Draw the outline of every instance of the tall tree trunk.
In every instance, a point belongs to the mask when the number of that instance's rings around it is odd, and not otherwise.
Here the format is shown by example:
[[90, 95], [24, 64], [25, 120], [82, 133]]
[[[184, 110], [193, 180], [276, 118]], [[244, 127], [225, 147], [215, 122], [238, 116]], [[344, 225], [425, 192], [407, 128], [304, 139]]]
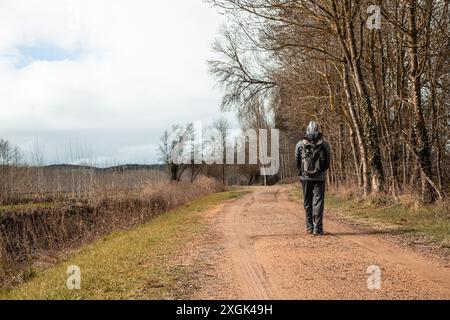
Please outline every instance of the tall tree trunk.
[[428, 135], [422, 108], [421, 79], [421, 73], [419, 65], [418, 52], [418, 32], [416, 22], [417, 8], [417, 4], [416, 0], [411, 0], [407, 3], [409, 4], [408, 17], [409, 28], [407, 37], [408, 47], [408, 53], [410, 62], [409, 75], [411, 85], [410, 92], [411, 103], [414, 113], [414, 127], [416, 143], [416, 152], [419, 158], [419, 164], [421, 168], [422, 202], [429, 203], [435, 201], [435, 195], [431, 186], [427, 179], [427, 178], [432, 179], [431, 145]]
[[356, 148], [355, 141], [355, 135], [354, 130], [349, 124], [348, 128], [349, 128], [350, 137], [349, 137], [351, 145], [352, 153], [354, 161], [355, 168], [355, 172], [357, 173], [358, 186], [361, 190], [363, 187], [363, 183], [361, 175], [360, 164]]
[[368, 167], [367, 154], [367, 150], [365, 141], [365, 137], [363, 136], [363, 132], [361, 124], [356, 114], [354, 103], [353, 95], [351, 90], [348, 66], [344, 64], [343, 73], [343, 80], [344, 88], [346, 95], [347, 104], [351, 118], [352, 120], [358, 143], [361, 161], [362, 169], [363, 191], [365, 198], [369, 195], [371, 191], [370, 181]]
[[363, 78], [362, 70], [360, 62], [360, 57], [356, 45], [355, 33], [354, 29], [352, 12], [353, 8], [351, 1], [346, 0], [345, 10], [346, 10], [345, 24], [347, 36], [349, 41], [350, 63], [352, 68], [354, 81], [362, 106], [365, 142], [367, 146], [367, 159], [370, 167], [372, 183], [372, 191], [377, 192], [381, 191], [384, 186], [384, 174], [381, 157], [378, 133], [374, 116], [372, 102], [367, 86]]

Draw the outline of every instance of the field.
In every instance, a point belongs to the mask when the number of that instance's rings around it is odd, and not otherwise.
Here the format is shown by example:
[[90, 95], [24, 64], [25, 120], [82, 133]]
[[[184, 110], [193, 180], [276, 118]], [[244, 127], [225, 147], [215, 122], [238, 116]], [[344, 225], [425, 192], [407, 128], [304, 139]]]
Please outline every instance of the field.
[[[214, 180], [201, 177], [192, 183], [188, 182], [171, 183], [167, 181], [163, 173], [152, 169], [132, 170], [97, 170], [90, 168], [64, 168], [28, 169], [27, 174], [21, 173], [21, 183], [2, 193], [0, 209], [0, 287], [7, 288], [27, 281], [39, 270], [60, 260], [69, 252], [118, 230], [125, 230], [145, 223], [168, 211], [178, 207], [200, 197], [224, 190], [222, 185]], [[25, 184], [26, 181], [37, 182], [32, 179], [40, 179], [40, 184]]]
[[[230, 191], [204, 197], [190, 204], [184, 205], [132, 230], [116, 232], [101, 238], [97, 241], [73, 253], [68, 259], [64, 259], [54, 267], [46, 271], [31, 276], [28, 282], [13, 290], [4, 290], [0, 295], [0, 299], [163, 299], [186, 298], [192, 276], [190, 266], [181, 260], [182, 250], [193, 238], [203, 230], [199, 220], [199, 212], [212, 208], [219, 202], [238, 197], [244, 192]], [[67, 276], [66, 271], [69, 265], [77, 265], [83, 270], [82, 277], [82, 291], [67, 290], [66, 283]]]

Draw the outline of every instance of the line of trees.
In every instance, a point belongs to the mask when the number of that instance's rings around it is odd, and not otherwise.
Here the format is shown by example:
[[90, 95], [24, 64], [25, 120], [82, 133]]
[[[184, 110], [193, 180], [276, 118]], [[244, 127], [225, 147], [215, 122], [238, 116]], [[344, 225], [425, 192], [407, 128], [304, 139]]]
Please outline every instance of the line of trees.
[[334, 156], [330, 182], [339, 185], [351, 185], [356, 183], [364, 196], [374, 193], [385, 192], [395, 195], [417, 189], [423, 202], [429, 203], [444, 198], [450, 177], [449, 83], [450, 19], [448, 0], [417, 0], [379, 1], [377, 6], [367, 0], [208, 0], [229, 18], [214, 46], [218, 59], [210, 62], [210, 69], [224, 88], [223, 109], [235, 109], [239, 115], [249, 115], [256, 105], [273, 118], [273, 125], [286, 132], [286, 137], [293, 143], [300, 139], [308, 121], [315, 120], [322, 124], [322, 128], [333, 148]]
[[[189, 180], [193, 183], [200, 175], [211, 177], [221, 181], [223, 185], [251, 185], [261, 183], [274, 183], [276, 178], [268, 179], [261, 175], [262, 162], [258, 162], [256, 152], [261, 150], [250, 149], [250, 143], [255, 144], [259, 140], [258, 132], [252, 130], [253, 135], [246, 130], [259, 127], [246, 122], [245, 117], [241, 118], [241, 130], [232, 130], [230, 122], [224, 117], [219, 117], [210, 125], [200, 128], [202, 132], [195, 132], [196, 128], [193, 123], [173, 125], [162, 134], [158, 146], [159, 161], [165, 165], [171, 181], [179, 182], [183, 180]], [[262, 122], [260, 128], [266, 128]], [[240, 133], [238, 138], [234, 133]], [[230, 162], [231, 152], [233, 157]]]
[[22, 183], [23, 172], [24, 170], [21, 165], [24, 158], [23, 153], [19, 149], [19, 148], [13, 145], [8, 141], [0, 138], [0, 204], [2, 203], [4, 198], [11, 197], [12, 193], [17, 189], [18, 185]]

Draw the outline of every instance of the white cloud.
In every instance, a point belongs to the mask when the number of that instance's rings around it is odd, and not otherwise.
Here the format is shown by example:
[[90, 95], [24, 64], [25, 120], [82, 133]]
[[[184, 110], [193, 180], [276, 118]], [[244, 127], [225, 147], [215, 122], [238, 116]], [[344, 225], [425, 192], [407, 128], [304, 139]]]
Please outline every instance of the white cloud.
[[[213, 90], [214, 81], [207, 73], [206, 61], [211, 55], [210, 47], [221, 21], [220, 15], [201, 0], [150, 1], [140, 0], [9, 0], [0, 2], [0, 133], [14, 140], [20, 134], [22, 140], [27, 131], [39, 136], [40, 132], [59, 134], [67, 131], [72, 136], [95, 130], [106, 133], [91, 137], [93, 146], [107, 142], [118, 155], [126, 143], [116, 147], [106, 135], [112, 132], [147, 131], [154, 135], [174, 123], [210, 119], [217, 115], [220, 92]], [[51, 51], [53, 47], [68, 53], [68, 57], [45, 59], [45, 50]], [[135, 143], [130, 134], [128, 146], [154, 144], [158, 137], [152, 136], [151, 141]], [[23, 52], [22, 47], [34, 48], [39, 52], [40, 60], [33, 56], [33, 49]], [[18, 66], [18, 61], [28, 61], [27, 65]]]

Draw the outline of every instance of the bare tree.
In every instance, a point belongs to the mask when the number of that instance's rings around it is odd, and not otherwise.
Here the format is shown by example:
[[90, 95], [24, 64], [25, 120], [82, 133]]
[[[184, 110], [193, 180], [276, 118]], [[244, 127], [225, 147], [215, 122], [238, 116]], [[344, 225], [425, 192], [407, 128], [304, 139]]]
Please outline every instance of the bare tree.
[[160, 143], [158, 149], [160, 156], [160, 161], [167, 166], [168, 173], [171, 181], [180, 181], [182, 176], [188, 165], [187, 158], [188, 156], [190, 159], [190, 150], [188, 145], [190, 129], [190, 124], [186, 127], [179, 125], [173, 125], [170, 130], [166, 130], [162, 135], [160, 139]]
[[19, 185], [22, 183], [25, 176], [26, 169], [23, 162], [24, 158], [23, 154], [19, 148], [13, 145], [7, 140], [0, 139], [0, 203], [2, 203], [16, 193]]
[[420, 189], [423, 202], [434, 202], [436, 194], [441, 196], [448, 180], [443, 173], [449, 166], [449, 132], [448, 125], [449, 103], [448, 74], [449, 70], [448, 47], [450, 42], [448, 1], [426, 0], [406, 0], [382, 3], [381, 11], [383, 18], [380, 29], [370, 29], [365, 26], [371, 14], [367, 12], [372, 1], [338, 0], [313, 0], [291, 1], [267, 0], [210, 0], [218, 9], [229, 17], [228, 24], [214, 46], [219, 58], [210, 63], [211, 70], [224, 88], [223, 106], [236, 110], [242, 122], [255, 122], [260, 117], [253, 109], [255, 101], [260, 101], [260, 112], [273, 118], [273, 124], [287, 132], [286, 136], [293, 140], [299, 139], [308, 121], [313, 119], [321, 123], [335, 153], [330, 172], [330, 182], [337, 186], [356, 180], [362, 194], [368, 197], [371, 193], [386, 192], [396, 196], [399, 192]]
[[225, 186], [227, 184], [226, 167], [226, 152], [225, 152], [227, 148], [227, 137], [228, 131], [231, 127], [230, 123], [229, 122], [226, 118], [222, 116], [214, 121], [213, 124], [213, 128], [218, 131], [219, 135], [219, 140], [217, 141], [213, 141], [214, 146], [212, 147], [216, 148], [220, 148], [222, 152], [222, 158], [223, 158], [221, 162], [222, 180], [222, 181]]

